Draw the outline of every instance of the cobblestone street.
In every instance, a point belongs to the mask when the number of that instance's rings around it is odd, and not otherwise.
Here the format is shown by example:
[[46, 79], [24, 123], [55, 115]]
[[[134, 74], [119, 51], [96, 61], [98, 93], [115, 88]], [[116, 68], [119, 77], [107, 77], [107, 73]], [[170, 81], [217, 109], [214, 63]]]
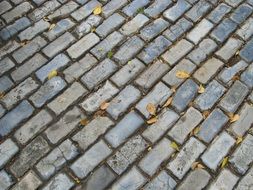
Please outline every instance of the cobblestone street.
[[0, 190], [138, 190], [253, 190], [253, 0], [0, 0]]

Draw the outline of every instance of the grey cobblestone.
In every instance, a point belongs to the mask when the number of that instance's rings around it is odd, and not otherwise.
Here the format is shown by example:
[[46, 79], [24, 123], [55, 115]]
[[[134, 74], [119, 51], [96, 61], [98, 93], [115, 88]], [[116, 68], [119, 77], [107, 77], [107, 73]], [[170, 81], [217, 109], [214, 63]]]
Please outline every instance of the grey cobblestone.
[[8, 190], [10, 186], [14, 183], [12, 178], [5, 170], [1, 170], [0, 173], [0, 185], [2, 189], [3, 190]]
[[44, 190], [51, 190], [52, 188], [57, 189], [63, 189], [67, 190], [72, 189], [70, 188], [74, 186], [74, 182], [64, 173], [61, 173], [57, 175], [53, 178], [50, 181], [43, 189]]
[[17, 49], [21, 46], [20, 44], [13, 40], [9, 42], [1, 48], [0, 49], [0, 57], [2, 60], [3, 56], [4, 56], [12, 52]]
[[147, 5], [150, 1], [151, 0], [134, 0], [125, 7], [122, 10], [123, 13], [130, 17], [134, 15], [138, 10]]
[[4, 76], [0, 78], [0, 91], [3, 92], [4, 92], [10, 89], [14, 84], [9, 77], [5, 76]]
[[250, 40], [244, 47], [240, 52], [240, 56], [248, 62], [251, 62], [253, 60], [252, 56], [253, 58], [252, 54], [253, 44], [253, 40]]
[[13, 61], [9, 58], [8, 57], [4, 58], [4, 59], [0, 61], [0, 74], [1, 76], [6, 72], [13, 68], [14, 66], [15, 68], [15, 63], [13, 63]]
[[252, 12], [252, 7], [246, 4], [241, 4], [243, 5], [238, 6], [234, 12], [232, 13], [231, 18], [234, 21], [239, 24], [240, 24], [248, 18], [246, 17], [249, 17]]
[[252, 37], [253, 31], [253, 18], [249, 18], [243, 25], [240, 29], [237, 30], [236, 34], [240, 36], [243, 40], [248, 40], [251, 35]]
[[252, 88], [253, 86], [252, 82], [253, 76], [253, 66], [251, 63], [246, 70], [242, 73], [241, 77], [241, 81], [242, 81], [250, 88]]
[[225, 15], [231, 11], [231, 7], [224, 3], [219, 4], [210, 14], [209, 13], [208, 19], [217, 24], [217, 23], [221, 21], [221, 20]]
[[249, 171], [242, 179], [238, 184], [238, 186], [234, 189], [239, 190], [243, 190], [243, 189], [252, 187], [252, 180], [251, 180], [253, 176], [253, 169], [252, 167]]
[[122, 0], [120, 1], [116, 0], [112, 0], [108, 2], [103, 8], [103, 14], [106, 18], [112, 14], [112, 13], [117, 12], [115, 11], [119, 9], [128, 3], [128, 1], [126, 0]]
[[12, 6], [9, 2], [4, 0], [4, 2], [3, 0], [0, 4], [1, 10], [0, 11], [0, 15], [1, 15], [12, 8]]
[[162, 12], [170, 5], [171, 5], [172, 1], [170, 0], [157, 0], [153, 2], [149, 7], [144, 10], [144, 13], [150, 17], [155, 18]]
[[0, 143], [0, 154], [1, 152], [0, 159], [0, 168], [1, 168], [16, 154], [19, 150], [18, 146], [10, 139], [5, 140], [1, 145]]
[[4, 115], [6, 111], [2, 105], [0, 105], [0, 118]]

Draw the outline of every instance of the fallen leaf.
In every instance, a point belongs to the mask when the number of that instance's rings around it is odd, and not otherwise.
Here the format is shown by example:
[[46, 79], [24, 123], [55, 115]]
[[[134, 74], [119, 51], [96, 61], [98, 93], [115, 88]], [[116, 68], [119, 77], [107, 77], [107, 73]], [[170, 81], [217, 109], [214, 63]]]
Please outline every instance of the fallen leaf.
[[53, 29], [56, 25], [57, 24], [51, 24], [48, 30], [49, 31]]
[[210, 113], [211, 112], [207, 110], [202, 113], [202, 114], [205, 120], [209, 115]]
[[200, 129], [200, 127], [197, 127], [195, 128], [191, 131], [190, 136], [197, 135], [199, 133]]
[[106, 110], [109, 105], [109, 103], [107, 102], [102, 102], [100, 106], [101, 111], [102, 110]]
[[156, 117], [154, 117], [150, 119], [147, 121], [147, 124], [151, 124], [156, 123], [158, 118]]
[[150, 103], [146, 106], [146, 109], [151, 115], [155, 115], [156, 113], [156, 108], [154, 104]]
[[178, 151], [179, 151], [179, 147], [176, 142], [172, 142], [170, 145], [172, 148]]
[[93, 11], [94, 16], [95, 15], [99, 15], [102, 11], [102, 7], [100, 5], [96, 7], [95, 8]]
[[236, 143], [237, 145], [241, 143], [243, 141], [243, 137], [237, 137]]
[[205, 92], [205, 87], [204, 89], [203, 85], [200, 85], [198, 90], [198, 94], [199, 93], [201, 94]]
[[227, 157], [225, 157], [222, 162], [221, 164], [221, 168], [224, 168], [227, 164], [229, 160], [229, 158]]
[[91, 30], [92, 33], [96, 31], [96, 28], [93, 27]]
[[22, 47], [26, 45], [30, 42], [29, 40], [25, 40], [21, 42], [20, 43], [20, 44]]
[[112, 50], [111, 52], [110, 50], [107, 54], [107, 58], [110, 58], [108, 59], [112, 58], [113, 54]]
[[236, 75], [232, 77], [232, 81], [235, 81], [240, 79], [240, 77]]
[[4, 98], [5, 95], [4, 92], [0, 92], [0, 99]]
[[43, 17], [43, 20], [47, 22], [49, 22], [50, 21], [48, 17]]
[[182, 79], [186, 79], [190, 77], [189, 73], [185, 71], [177, 71], [176, 73], [176, 77]]
[[191, 168], [192, 170], [197, 169], [204, 169], [205, 168], [202, 164], [198, 162], [194, 162], [191, 166]]
[[238, 114], [228, 113], [229, 119], [230, 119], [230, 123], [232, 123], [238, 120], [239, 120], [240, 116]]
[[86, 119], [82, 119], [80, 122], [80, 123], [82, 126], [86, 126], [89, 122], [89, 120], [85, 118]]
[[151, 145], [150, 148], [149, 146], [147, 150], [149, 151], [153, 150], [152, 149]]
[[178, 88], [176, 86], [172, 86], [171, 89], [173, 92], [176, 92], [176, 88]]
[[49, 80], [54, 77], [57, 76], [58, 72], [57, 74], [57, 70], [52, 70], [48, 75], [48, 80]]
[[162, 106], [164, 107], [168, 107], [171, 103], [173, 98], [172, 97], [168, 98], [168, 99], [164, 105]]

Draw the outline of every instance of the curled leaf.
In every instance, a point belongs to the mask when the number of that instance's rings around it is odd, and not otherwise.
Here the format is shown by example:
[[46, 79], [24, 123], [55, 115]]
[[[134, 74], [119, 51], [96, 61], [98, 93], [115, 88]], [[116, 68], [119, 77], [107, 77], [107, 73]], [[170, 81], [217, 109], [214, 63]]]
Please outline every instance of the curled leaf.
[[228, 113], [229, 119], [230, 119], [230, 123], [232, 123], [238, 120], [239, 120], [240, 116], [238, 114]]
[[221, 164], [221, 168], [224, 168], [227, 164], [229, 160], [229, 158], [227, 157], [225, 157], [222, 162]]
[[56, 25], [57, 24], [51, 24], [48, 30], [49, 31], [53, 29]]
[[190, 77], [189, 73], [185, 71], [177, 71], [176, 73], [176, 77], [182, 79], [186, 79]]
[[194, 162], [191, 166], [191, 168], [192, 170], [197, 169], [204, 169], [205, 168], [202, 164], [198, 162]]
[[199, 93], [201, 94], [205, 92], [205, 87], [204, 89], [203, 85], [200, 85], [198, 90], [198, 94]]
[[172, 142], [170, 145], [172, 148], [178, 151], [179, 151], [179, 147], [176, 142]]
[[80, 123], [82, 126], [86, 126], [89, 122], [89, 120], [85, 118], [86, 119], [82, 119], [80, 122]]
[[202, 113], [202, 114], [205, 120], [209, 115], [210, 113], [211, 112], [207, 110]]
[[243, 141], [243, 137], [237, 137], [236, 143], [237, 145], [241, 143]]
[[101, 102], [100, 109], [102, 110], [106, 110], [108, 108], [109, 104], [108, 102], [103, 102], [102, 104]]
[[168, 98], [168, 99], [164, 105], [162, 106], [164, 107], [168, 107], [171, 103], [173, 98], [172, 97]]
[[48, 80], [49, 80], [54, 77], [58, 75], [56, 74], [58, 74], [56, 70], [52, 70], [48, 75]]
[[146, 106], [146, 109], [151, 115], [155, 115], [156, 113], [156, 108], [154, 104], [150, 103]]
[[94, 16], [95, 15], [99, 15], [102, 11], [102, 7], [99, 5], [98, 7], [97, 5], [93, 11]]
[[150, 119], [147, 121], [147, 124], [152, 124], [157, 122], [157, 117], [154, 117]]

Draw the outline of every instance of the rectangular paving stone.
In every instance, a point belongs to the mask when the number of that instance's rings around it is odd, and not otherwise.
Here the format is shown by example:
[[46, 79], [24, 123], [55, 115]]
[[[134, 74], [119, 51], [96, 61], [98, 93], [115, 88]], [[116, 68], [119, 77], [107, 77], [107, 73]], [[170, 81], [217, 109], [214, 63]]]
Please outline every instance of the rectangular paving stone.
[[77, 147], [68, 139], [67, 139], [57, 147], [50, 152], [47, 156], [40, 160], [36, 166], [36, 168], [42, 177], [43, 179], [47, 180], [58, 171], [62, 168], [65, 163], [70, 161], [74, 159], [79, 153]]
[[194, 137], [191, 137], [188, 142], [184, 145], [180, 151], [176, 156], [175, 159], [168, 163], [167, 167], [177, 178], [182, 179], [187, 172], [188, 171], [190, 170], [192, 164], [197, 160], [201, 153], [205, 150], [206, 146]]
[[132, 134], [144, 124], [144, 120], [141, 117], [141, 116], [134, 112], [130, 112], [114, 127], [109, 131], [107, 133], [105, 136], [105, 139], [115, 148], [119, 146], [121, 144]]
[[210, 82], [205, 89], [204, 93], [200, 94], [195, 100], [194, 102], [195, 106], [201, 110], [202, 111], [206, 110], [210, 110], [214, 105], [221, 97], [225, 92], [226, 89], [219, 83], [215, 80], [214, 80]]
[[23, 17], [17, 20], [13, 23], [4, 28], [0, 31], [0, 38], [4, 40], [8, 40], [14, 36], [19, 32], [31, 25], [31, 23], [29, 19], [25, 17]]
[[15, 186], [11, 189], [16, 190], [23, 190], [28, 188], [32, 189], [36, 189], [40, 186], [42, 185], [42, 181], [40, 179], [38, 175], [37, 176], [33, 170], [29, 170], [29, 171]]
[[231, 17], [230, 18], [237, 23], [240, 24], [246, 20], [247, 18], [248, 17], [249, 17], [252, 12], [252, 7], [246, 4], [242, 4], [236, 8], [231, 15]]
[[10, 91], [3, 97], [1, 101], [7, 108], [7, 109], [11, 109], [17, 102], [23, 99], [28, 95], [30, 94], [40, 86], [30, 77], [21, 83]]
[[138, 89], [131, 85], [129, 85], [122, 89], [122, 90], [116, 97], [111, 100], [109, 105], [106, 110], [116, 121], [120, 115], [121, 116], [124, 112], [126, 112], [127, 111], [129, 107], [135, 103], [141, 97], [141, 93]]
[[74, 107], [73, 109], [69, 111], [57, 122], [48, 127], [46, 131], [45, 130], [45, 134], [49, 140], [52, 144], [56, 144], [58, 142], [63, 138], [68, 135], [71, 131], [75, 129], [81, 120], [86, 118], [82, 113], [77, 107]]
[[134, 60], [129, 61], [129, 63], [125, 65], [110, 78], [118, 87], [124, 86], [127, 82], [133, 79], [143, 70], [144, 70], [145, 66], [144, 64], [137, 59], [132, 59]]
[[104, 6], [103, 7], [103, 11], [102, 13], [104, 17], [105, 15], [105, 19], [106, 18], [115, 12], [117, 12], [115, 11], [121, 8], [129, 2], [126, 0], [122, 0], [120, 1], [116, 0], [112, 0], [110, 1]]
[[19, 151], [19, 147], [9, 138], [8, 139], [2, 142], [2, 144], [0, 144], [0, 153], [1, 151], [0, 158], [0, 168], [3, 168], [8, 161], [12, 159], [15, 154]]
[[92, 0], [90, 1], [86, 4], [75, 11], [70, 15], [75, 19], [75, 20], [79, 22], [80, 21], [84, 19], [92, 13], [92, 12], [95, 8], [96, 7], [101, 5], [101, 3], [100, 3], [96, 0]]
[[241, 104], [248, 93], [248, 89], [247, 86], [242, 83], [238, 81], [235, 81], [231, 88], [230, 88], [220, 102], [220, 104], [221, 108], [228, 112], [235, 112], [240, 105]]
[[[150, 89], [169, 69], [168, 65], [159, 61], [158, 61], [154, 63], [141, 74], [135, 81], [135, 83], [143, 89], [146, 90]], [[153, 74], [156, 73], [155, 75]]]
[[147, 64], [151, 63], [154, 60], [164, 52], [172, 43], [163, 36], [159, 36], [144, 49], [138, 56], [139, 60], [140, 59]]
[[172, 22], [174, 22], [186, 12], [191, 6], [192, 5], [187, 2], [187, 1], [183, 0], [180, 0], [176, 2], [176, 4], [164, 12], [163, 15], [164, 17]]
[[82, 83], [86, 86], [91, 90], [92, 89], [99, 84], [107, 79], [111, 74], [117, 70], [118, 66], [111, 60], [107, 58], [104, 60], [95, 67], [85, 74], [81, 79]]
[[177, 87], [182, 83], [186, 80], [185, 79], [181, 79], [177, 77], [176, 76], [177, 71], [185, 71], [190, 74], [195, 70], [196, 66], [195, 64], [194, 64], [190, 61], [186, 59], [184, 59], [181, 61], [166, 74], [162, 79], [165, 83], [171, 86]]
[[54, 119], [52, 117], [47, 111], [43, 110], [33, 117], [23, 125], [15, 132], [14, 136], [16, 140], [20, 143], [24, 145], [25, 144], [34, 137], [40, 132], [46, 128], [49, 123]]
[[253, 88], [253, 82], [252, 84], [253, 76], [253, 65], [251, 64], [250, 64], [247, 69], [243, 72], [240, 78], [242, 82], [246, 84], [249, 88]]
[[112, 49], [118, 45], [124, 38], [123, 35], [116, 31], [114, 32], [106, 37], [106, 38], [94, 47], [90, 52], [94, 55], [99, 59], [101, 60], [103, 58], [107, 56], [108, 58], [108, 52], [112, 52]]
[[3, 92], [8, 91], [14, 84], [9, 77], [5, 76], [1, 77], [0, 78], [0, 91]]
[[245, 61], [242, 60], [238, 62], [237, 63], [230, 67], [226, 67], [222, 70], [218, 76], [219, 80], [221, 80], [224, 84], [228, 84], [232, 83], [232, 80], [234, 76], [245, 69], [248, 65]]
[[72, 140], [76, 142], [84, 151], [102, 135], [112, 126], [114, 125], [114, 122], [110, 119], [108, 117], [104, 117], [98, 116], [85, 126], [85, 127], [72, 137]]
[[12, 8], [12, 6], [9, 2], [4, 0], [5, 1], [0, 2], [0, 7], [1, 7], [0, 11], [0, 15], [1, 15]]
[[124, 23], [125, 19], [124, 17], [117, 13], [115, 13], [109, 17], [105, 20], [104, 19], [103, 23], [96, 28], [96, 32], [99, 36], [104, 37], [105, 37], [109, 34], [114, 31]]
[[210, 35], [216, 40], [221, 43], [223, 43], [230, 35], [232, 33], [236, 30], [237, 24], [238, 23], [236, 23], [230, 19], [228, 18], [225, 19], [217, 26], [216, 27], [211, 33]]
[[207, 18], [211, 21], [217, 24], [218, 23], [220, 22], [225, 15], [231, 11], [231, 7], [224, 3], [220, 3], [208, 16]]
[[51, 149], [45, 139], [40, 136], [38, 136], [22, 150], [18, 157], [10, 167], [11, 172], [15, 174], [15, 176], [20, 177], [27, 171], [42, 157]]
[[250, 105], [246, 103], [245, 103], [238, 114], [240, 115], [239, 119], [230, 126], [230, 128], [235, 135], [238, 136], [242, 137], [250, 128], [252, 126], [253, 122], [252, 113], [253, 115], [253, 107]]
[[77, 82], [75, 82], [59, 96], [50, 103], [49, 102], [48, 106], [54, 113], [58, 115], [59, 114], [65, 110], [79, 98], [87, 94], [89, 92], [84, 88], [83, 88], [81, 84]]
[[194, 73], [193, 77], [203, 84], [207, 84], [208, 81], [217, 73], [219, 69], [223, 67], [224, 63], [221, 61], [215, 58], [212, 58], [208, 60]]
[[79, 57], [85, 53], [88, 50], [99, 42], [99, 38], [96, 34], [92, 33], [89, 33], [89, 34], [85, 36], [78, 41], [69, 48], [68, 47], [67, 52], [72, 59], [75, 59]]
[[167, 159], [173, 154], [175, 150], [171, 147], [170, 148], [171, 141], [165, 138], [163, 138], [156, 146], [151, 149], [139, 163], [139, 167], [150, 176], [151, 176], [157, 171], [160, 166], [161, 163]]
[[207, 57], [217, 48], [217, 45], [212, 39], [208, 38], [203, 40], [199, 43], [198, 47], [193, 50], [192, 51], [187, 57], [197, 65], [201, 65], [199, 64], [208, 58]]
[[140, 14], [138, 14], [131, 20], [125, 24], [121, 27], [120, 32], [125, 35], [129, 35], [134, 33], [136, 32], [149, 21], [149, 18], [144, 15], [139, 13]]
[[3, 190], [7, 190], [11, 187], [10, 186], [14, 184], [14, 182], [11, 176], [11, 175], [8, 174], [5, 170], [1, 170], [0, 173], [0, 185]]
[[35, 38], [30, 42], [18, 50], [16, 51], [12, 54], [13, 58], [19, 63], [21, 63], [25, 60], [33, 55], [37, 52], [40, 51], [41, 48], [47, 44], [47, 42], [41, 37], [39, 36]]
[[2, 105], [0, 105], [0, 118], [4, 115], [6, 111]]
[[227, 61], [236, 53], [238, 49], [242, 46], [243, 42], [239, 40], [234, 38], [230, 38], [215, 54], [222, 58], [223, 60]]
[[71, 169], [75, 174], [77, 176], [82, 179], [83, 178], [84, 178], [100, 163], [108, 156], [110, 155], [112, 151], [110, 149], [105, 143], [103, 140], [100, 140], [99, 142], [94, 145], [87, 151], [78, 159], [71, 165]]
[[168, 6], [172, 4], [172, 1], [170, 0], [155, 0], [149, 7], [144, 10], [144, 13], [150, 17], [155, 18], [167, 8]]
[[15, 67], [15, 63], [9, 58], [8, 57], [4, 58], [4, 59], [0, 61], [0, 76], [1, 76], [8, 71], [14, 67]]
[[108, 165], [119, 175], [123, 173], [129, 166], [131, 164], [138, 158], [148, 145], [148, 143], [139, 135], [137, 135], [128, 140], [118, 151], [107, 160]]
[[96, 63], [97, 65], [97, 60], [92, 55], [88, 53], [80, 60], [72, 64], [67, 68], [63, 71], [65, 78], [68, 83], [70, 83], [77, 79], [87, 71], [92, 68]]
[[247, 188], [252, 186], [253, 169], [253, 168], [251, 168], [247, 174], [243, 177], [242, 178], [239, 182], [236, 188], [234, 189], [237, 190], [243, 190]]
[[253, 141], [253, 136], [249, 134], [248, 134], [241, 144], [235, 151], [232, 155], [229, 161], [240, 174], [245, 174], [248, 169], [253, 161], [253, 153], [252, 149]]
[[170, 28], [164, 31], [163, 34], [163, 35], [171, 41], [173, 41], [173, 42], [181, 36], [186, 32], [193, 26], [192, 22], [189, 21], [183, 17], [184, 18], [179, 19], [174, 25], [170, 26]]
[[251, 62], [253, 61], [253, 52], [252, 54], [253, 46], [253, 39], [251, 39], [251, 40], [247, 42], [240, 52], [239, 54], [245, 61], [250, 63]]
[[45, 57], [38, 53], [36, 53], [33, 57], [14, 70], [11, 74], [12, 79], [17, 82], [20, 81], [21, 81], [25, 78], [29, 76], [35, 71], [38, 69], [47, 62], [47, 59]]
[[159, 175], [157, 175], [154, 179], [149, 182], [144, 186], [144, 190], [150, 190], [154, 189], [159, 190], [167, 189], [168, 190], [172, 190], [176, 187], [177, 183], [174, 179], [163, 170], [163, 171], [160, 172]]
[[180, 118], [177, 122], [168, 133], [169, 136], [174, 139], [177, 143], [182, 144], [184, 144], [183, 143], [187, 137], [195, 127], [199, 125], [203, 118], [202, 114], [199, 111], [192, 107], [190, 107], [183, 116], [180, 117]]
[[135, 190], [139, 189], [142, 185], [144, 185], [147, 180], [140, 172], [135, 165], [128, 173], [124, 175], [112, 185], [112, 187], [107, 190], [115, 190], [113, 189], [121, 190], [125, 189], [126, 186], [129, 189]]
[[201, 0], [197, 2], [185, 15], [194, 22], [196, 22], [200, 20], [200, 18], [204, 16], [212, 7], [212, 5], [206, 1], [205, 0]]
[[150, 3], [150, 0], [134, 0], [131, 2], [126, 6], [122, 9], [122, 12], [128, 16], [128, 17], [132, 17], [137, 11], [145, 6], [149, 3]]
[[210, 143], [213, 139], [222, 129], [228, 121], [229, 119], [220, 109], [216, 108], [210, 114], [200, 126], [199, 131], [197, 134], [198, 138], [199, 138], [205, 142], [208, 143]]
[[237, 31], [236, 34], [240, 36], [244, 41], [248, 40], [253, 33], [253, 18], [250, 17]]
[[239, 178], [227, 169], [222, 170], [221, 172], [215, 181], [211, 184], [210, 189], [211, 190], [222, 189], [226, 190], [224, 189], [233, 189], [233, 188], [239, 179]]
[[144, 46], [144, 42], [138, 37], [136, 36], [132, 36], [134, 37], [129, 38], [119, 49], [114, 55], [113, 58], [121, 65], [123, 65], [136, 55], [143, 47]]
[[189, 175], [186, 178], [181, 184], [182, 185], [178, 186], [178, 190], [188, 190], [190, 189], [195, 190], [199, 190], [204, 189], [207, 185], [209, 181], [211, 178], [211, 176], [206, 170], [202, 169], [196, 169], [198, 170], [191, 171]]
[[150, 116], [149, 112], [146, 109], [147, 105], [150, 103], [154, 105], [155, 107], [162, 106], [165, 102], [171, 95], [172, 94], [172, 90], [167, 87], [164, 83], [160, 82], [159, 82], [140, 102], [136, 105], [136, 109], [140, 111], [145, 117], [145, 118], [149, 118]]
[[194, 44], [198, 44], [202, 38], [206, 36], [211, 29], [212, 29], [214, 25], [209, 21], [206, 19], [204, 19], [200, 21], [187, 35], [187, 39], [188, 39], [194, 43]]
[[164, 109], [158, 116], [157, 122], [147, 127], [143, 133], [142, 132], [143, 137], [144, 137], [153, 143], [154, 143], [166, 133], [174, 124], [178, 119], [179, 117], [179, 115], [175, 112], [170, 109]]
[[162, 55], [162, 58], [172, 66], [176, 64], [176, 62], [177, 62], [190, 51], [193, 47], [193, 45], [191, 43], [184, 39], [181, 40], [173, 46], [167, 51]]
[[243, 1], [241, 0], [225, 0], [225, 2], [229, 4], [231, 6], [235, 7]]
[[5, 55], [9, 54], [20, 47], [21, 45], [15, 41], [13, 40], [12, 40], [7, 43], [7, 44], [0, 48], [0, 59], [2, 59]]
[[209, 167], [212, 170], [216, 170], [223, 159], [228, 153], [232, 146], [234, 145], [235, 141], [228, 133], [224, 132], [222, 132], [212, 143], [209, 147], [201, 157], [201, 158], [205, 165]]
[[18, 36], [18, 37], [20, 40], [21, 41], [30, 40], [32, 39], [37, 35], [43, 32], [48, 29], [50, 25], [49, 22], [47, 22], [42, 19], [41, 20], [37, 22], [33, 25], [28, 28], [20, 33]]
[[172, 101], [171, 105], [176, 108], [179, 112], [183, 111], [187, 106], [194, 98], [196, 95], [198, 91], [199, 87], [193, 80], [189, 79], [183, 83], [179, 88], [175, 94]]
[[52, 42], [43, 49], [42, 52], [50, 58], [54, 57], [56, 55], [63, 50], [73, 43], [75, 40], [75, 38], [68, 32], [67, 32]]
[[145, 41], [149, 41], [153, 39], [153, 38], [157, 36], [169, 26], [169, 23], [163, 19], [161, 18], [159, 18], [155, 20], [154, 21], [143, 28], [140, 32], [140, 34], [141, 38], [145, 40]]
[[54, 70], [58, 70], [67, 65], [70, 61], [70, 60], [65, 54], [61, 53], [55, 57], [49, 62], [45, 65], [35, 72], [36, 77], [42, 82], [44, 82], [47, 78], [49, 73]]
[[6, 136], [8, 134], [14, 129], [23, 121], [31, 116], [34, 111], [34, 109], [31, 105], [27, 100], [24, 100], [13, 109], [2, 117], [0, 120], [0, 137]]
[[74, 185], [74, 182], [64, 173], [60, 173], [58, 174], [50, 180], [50, 182], [42, 189], [45, 190], [51, 190], [52, 187], [56, 189], [63, 189], [67, 190], [71, 189]]

